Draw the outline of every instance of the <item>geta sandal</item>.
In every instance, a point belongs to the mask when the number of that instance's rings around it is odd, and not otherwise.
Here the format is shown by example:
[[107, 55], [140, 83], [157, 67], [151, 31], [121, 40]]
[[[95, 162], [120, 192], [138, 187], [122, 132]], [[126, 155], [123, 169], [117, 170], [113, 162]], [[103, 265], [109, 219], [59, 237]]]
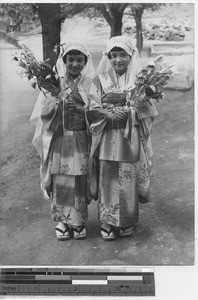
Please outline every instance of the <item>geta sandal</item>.
[[[69, 226], [67, 224], [61, 223], [61, 226], [60, 224], [60, 222], [55, 228], [56, 235], [58, 240], [63, 241], [63, 240], [67, 240], [71, 238], [71, 230]], [[61, 229], [60, 226], [62, 227], [65, 229]]]
[[115, 240], [117, 236], [116, 235], [116, 231], [115, 233], [114, 227], [110, 228], [110, 230], [104, 229], [106, 228], [101, 227], [100, 229], [101, 235], [103, 239], [104, 240], [106, 241]]
[[71, 228], [73, 229], [73, 238], [77, 240], [84, 239], [87, 237], [86, 229], [84, 225], [80, 225], [82, 226], [76, 227]]
[[119, 227], [119, 236], [122, 237], [128, 237], [133, 235], [134, 231], [135, 230], [134, 225], [133, 226], [123, 227]]

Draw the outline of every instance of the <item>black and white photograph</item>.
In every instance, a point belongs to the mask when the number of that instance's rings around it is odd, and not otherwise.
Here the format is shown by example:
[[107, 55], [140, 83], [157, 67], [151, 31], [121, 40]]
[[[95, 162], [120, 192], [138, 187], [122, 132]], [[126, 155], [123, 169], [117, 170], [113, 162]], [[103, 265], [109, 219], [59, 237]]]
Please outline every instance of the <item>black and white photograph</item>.
[[8, 1], [0, 3], [0, 204], [0, 266], [120, 266], [161, 266], [192, 267], [195, 263], [195, 205], [194, 192], [195, 131], [194, 127], [195, 71], [195, 4], [191, 2], [126, 2], [36, 2], [24, 3]]

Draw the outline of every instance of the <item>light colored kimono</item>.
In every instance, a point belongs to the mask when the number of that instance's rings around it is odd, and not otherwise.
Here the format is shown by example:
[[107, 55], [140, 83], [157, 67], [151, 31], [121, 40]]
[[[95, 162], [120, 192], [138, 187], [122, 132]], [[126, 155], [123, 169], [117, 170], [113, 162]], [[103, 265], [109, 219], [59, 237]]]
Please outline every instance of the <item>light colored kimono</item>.
[[[63, 110], [59, 111], [57, 102], [52, 105], [52, 99], [50, 99], [50, 109], [46, 102], [47, 111], [43, 110], [41, 116], [42, 121], [46, 132], [43, 134], [43, 147], [45, 147], [45, 134], [53, 133], [52, 139], [44, 165], [46, 165], [47, 169], [41, 167], [43, 183], [49, 192], [52, 200], [51, 210], [54, 221], [64, 222], [70, 225], [78, 226], [84, 224], [88, 217], [87, 208], [87, 184], [88, 162], [88, 140], [86, 126], [85, 111], [83, 110], [82, 99], [80, 102], [80, 94], [76, 91], [73, 98], [77, 104], [81, 102], [83, 115], [77, 113], [73, 114], [63, 114]], [[48, 180], [45, 182], [45, 177]]]
[[[112, 125], [104, 117], [105, 112], [107, 112], [106, 108], [105, 97], [111, 97], [113, 101], [110, 105], [117, 106], [123, 106], [123, 104], [116, 104], [116, 100], [113, 100], [114, 95], [118, 102], [123, 96], [127, 85], [132, 84], [132, 78], [135, 78], [134, 68], [131, 77], [130, 68], [134, 67], [133, 61], [131, 62], [126, 73], [119, 77], [111, 66], [108, 67], [108, 61], [107, 57], [103, 56], [102, 61], [98, 68], [98, 77], [95, 79], [96, 91], [100, 100], [94, 101], [94, 96], [91, 101], [96, 103], [90, 106], [90, 114], [93, 119], [90, 129], [92, 136], [91, 156], [97, 148], [99, 152], [100, 168], [99, 193], [98, 201], [99, 203], [99, 217], [100, 221], [118, 227], [125, 227], [134, 225], [138, 221], [139, 211], [139, 202], [145, 203], [149, 201], [150, 195], [150, 172], [152, 152], [150, 133], [154, 118], [157, 114], [155, 107], [151, 100], [152, 105], [146, 103], [136, 115], [135, 124], [139, 129], [139, 135], [140, 149], [138, 158], [133, 156], [133, 138], [129, 139], [125, 136], [126, 125], [126, 121], [116, 128]], [[131, 45], [125, 37], [115, 37], [116, 42], [111, 44], [112, 48], [116, 45], [121, 46], [124, 41], [125, 45], [124, 50], [130, 49]]]
[[[53, 220], [57, 222], [63, 222], [73, 226], [78, 226], [82, 225], [87, 221], [88, 215], [87, 206], [90, 201], [87, 191], [88, 157], [88, 140], [87, 129], [86, 112], [88, 104], [88, 95], [92, 80], [93, 66], [90, 55], [87, 49], [84, 45], [75, 43], [66, 47], [63, 56], [70, 50], [78, 50], [85, 54], [88, 58], [87, 63], [79, 76], [74, 80], [69, 76], [61, 57], [57, 64], [63, 75], [61, 81], [61, 93], [56, 97], [40, 95], [40, 99], [37, 104], [38, 108], [34, 110], [39, 111], [39, 115], [33, 143], [41, 156], [41, 165], [40, 169], [41, 179], [41, 189], [45, 198], [51, 200], [51, 211]], [[69, 94], [81, 109], [74, 113], [69, 113], [64, 107], [64, 100]], [[33, 113], [33, 115], [38, 115], [38, 113]]]

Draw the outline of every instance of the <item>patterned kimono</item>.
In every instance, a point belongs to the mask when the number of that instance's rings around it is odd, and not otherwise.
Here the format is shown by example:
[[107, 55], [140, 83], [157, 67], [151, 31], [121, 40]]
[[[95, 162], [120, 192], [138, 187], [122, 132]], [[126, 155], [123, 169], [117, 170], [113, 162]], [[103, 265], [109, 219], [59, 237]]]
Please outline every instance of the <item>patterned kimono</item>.
[[[158, 115], [154, 105], [146, 104], [139, 115], [136, 115], [136, 125], [139, 130], [139, 142], [140, 144], [139, 157], [134, 157], [131, 142], [124, 135], [126, 125], [127, 121], [127, 117], [119, 122], [104, 121], [104, 114], [107, 109], [107, 103], [116, 106], [123, 107], [126, 101], [126, 96], [122, 93], [110, 93], [106, 96], [103, 93], [101, 107], [90, 108], [90, 114], [92, 118], [97, 117], [97, 123], [99, 123], [100, 113], [104, 128], [101, 135], [99, 147], [100, 174], [99, 185], [99, 218], [101, 222], [105, 222], [111, 225], [119, 227], [125, 227], [134, 225], [138, 221], [139, 211], [139, 202], [145, 203], [149, 201], [150, 195], [150, 171], [152, 151], [150, 133], [153, 121], [153, 117]], [[94, 139], [98, 137], [93, 134], [92, 139], [94, 145]], [[117, 99], [115, 104], [114, 98]], [[92, 126], [95, 126], [93, 121]]]
[[[90, 108], [90, 115], [93, 120], [90, 130], [92, 134], [92, 143], [91, 156], [97, 147], [99, 154], [100, 169], [99, 188], [99, 195], [98, 199], [99, 205], [99, 220], [113, 226], [120, 227], [126, 227], [134, 225], [138, 221], [139, 213], [139, 202], [145, 203], [149, 201], [150, 193], [149, 194], [150, 182], [150, 171], [152, 151], [150, 133], [154, 117], [157, 113], [154, 104], [145, 104], [140, 111], [135, 114], [135, 120], [133, 126], [137, 128], [138, 135], [134, 136], [129, 139], [125, 134], [126, 126], [129, 126], [129, 131], [131, 125], [127, 125], [127, 116], [118, 122], [111, 120], [105, 119], [104, 116], [110, 110], [117, 107], [122, 108], [126, 105], [126, 93], [123, 92], [127, 82], [127, 78], [126, 73], [118, 77], [112, 68], [109, 71], [101, 75], [99, 74], [95, 80], [96, 91], [102, 101], [98, 102], [98, 106], [93, 99]], [[133, 146], [138, 142], [139, 144], [139, 155], [134, 155]], [[106, 63], [103, 67], [106, 68]]]
[[44, 98], [43, 107], [41, 115], [41, 119], [45, 130], [43, 134], [43, 145], [45, 149], [45, 138], [48, 139], [49, 133], [51, 137], [50, 143], [46, 142], [47, 153], [43, 155], [43, 163], [41, 168], [42, 180], [43, 178], [42, 184], [51, 196], [52, 201], [51, 210], [54, 221], [60, 222], [64, 222], [70, 225], [78, 226], [84, 224], [87, 219], [87, 198], [86, 193], [88, 153], [88, 141], [87, 136], [84, 103], [79, 93], [74, 81], [70, 78], [70, 88], [75, 87], [70, 94], [74, 100], [81, 108], [79, 113], [69, 113], [58, 103], [56, 98]]
[[[44, 97], [43, 92], [39, 95], [30, 120], [36, 128], [33, 140], [33, 144], [41, 157], [40, 173], [41, 177], [41, 188], [44, 198], [51, 200], [51, 210], [53, 221], [66, 223], [71, 226], [77, 226], [84, 225], [88, 217], [87, 204], [90, 203], [90, 199], [87, 195], [88, 152], [88, 143], [86, 113], [89, 102], [88, 98], [93, 76], [94, 69], [90, 53], [86, 45], [76, 41], [73, 41], [65, 45], [62, 52], [57, 61], [55, 68], [61, 80], [60, 85], [61, 91], [57, 97], [49, 96], [48, 92]], [[87, 60], [78, 77], [74, 79], [69, 75], [69, 71], [63, 58], [68, 52], [74, 50], [78, 50], [86, 56]], [[76, 105], [76, 109], [71, 110], [66, 107], [67, 97], [72, 98]]]

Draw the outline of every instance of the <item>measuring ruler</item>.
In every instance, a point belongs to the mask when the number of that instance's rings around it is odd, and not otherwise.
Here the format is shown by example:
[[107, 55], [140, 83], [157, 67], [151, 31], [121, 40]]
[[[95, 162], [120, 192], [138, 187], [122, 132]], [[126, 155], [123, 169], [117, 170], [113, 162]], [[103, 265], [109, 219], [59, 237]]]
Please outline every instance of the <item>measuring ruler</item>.
[[81, 268], [81, 269], [73, 267], [71, 268], [64, 268], [0, 268], [0, 295], [44, 295], [54, 296], [59, 295], [82, 296], [155, 296], [155, 288], [154, 273], [151, 268], [136, 269], [128, 267], [124, 268], [120, 267], [103, 268], [99, 267], [89, 268]]

